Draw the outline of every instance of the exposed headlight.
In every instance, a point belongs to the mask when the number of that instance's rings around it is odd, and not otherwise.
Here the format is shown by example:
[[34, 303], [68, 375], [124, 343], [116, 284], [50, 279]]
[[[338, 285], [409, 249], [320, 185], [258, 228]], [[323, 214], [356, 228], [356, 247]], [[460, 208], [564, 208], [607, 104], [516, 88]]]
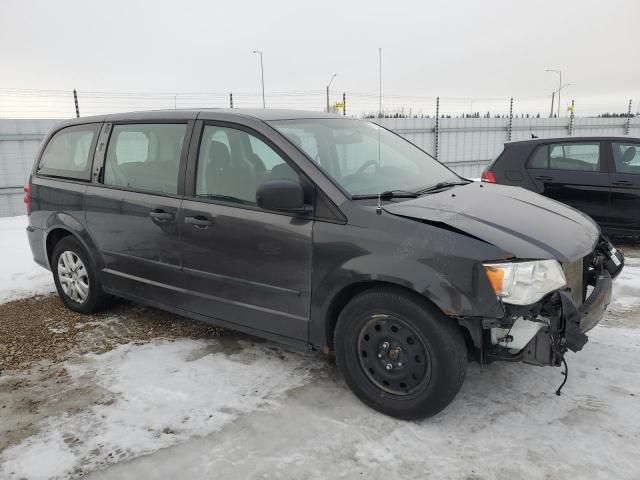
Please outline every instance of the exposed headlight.
[[504, 302], [517, 305], [528, 305], [537, 302], [550, 292], [566, 286], [566, 278], [559, 262], [555, 260], [534, 261], [484, 264], [485, 273], [496, 295]]

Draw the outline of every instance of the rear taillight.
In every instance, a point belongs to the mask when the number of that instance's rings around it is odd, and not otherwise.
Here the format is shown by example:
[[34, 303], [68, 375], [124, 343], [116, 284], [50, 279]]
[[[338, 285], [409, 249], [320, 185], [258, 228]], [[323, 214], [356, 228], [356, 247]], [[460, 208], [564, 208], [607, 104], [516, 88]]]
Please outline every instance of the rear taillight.
[[484, 170], [481, 175], [481, 181], [489, 183], [496, 183], [496, 179], [494, 173], [490, 170]]
[[24, 192], [25, 192], [24, 203], [26, 204], [27, 214], [30, 215], [31, 213], [31, 189], [30, 184], [26, 184], [23, 188]]

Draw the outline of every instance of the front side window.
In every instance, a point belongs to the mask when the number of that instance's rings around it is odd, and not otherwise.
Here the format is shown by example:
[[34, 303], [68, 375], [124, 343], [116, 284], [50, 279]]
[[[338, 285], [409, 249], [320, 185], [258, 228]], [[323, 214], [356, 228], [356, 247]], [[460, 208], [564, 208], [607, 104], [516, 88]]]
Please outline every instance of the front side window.
[[462, 179], [432, 157], [401, 137], [369, 122], [347, 119], [301, 119], [293, 120], [270, 121], [270, 124], [297, 146], [328, 175], [352, 195], [376, 195], [381, 192], [395, 190], [416, 191], [431, 187], [442, 182], [458, 182]]
[[105, 185], [117, 186], [143, 190], [151, 192], [177, 194], [180, 159], [186, 130], [186, 124], [127, 124], [113, 126], [107, 150], [104, 168], [103, 181]]
[[613, 142], [612, 144], [616, 173], [623, 173], [640, 174], [640, 144]]
[[92, 166], [90, 159], [91, 153], [91, 146], [97, 134], [99, 124], [89, 124], [64, 128], [56, 133], [48, 143], [41, 157], [37, 171], [42, 174], [82, 180], [89, 180]]
[[259, 138], [243, 130], [211, 125], [206, 125], [201, 138], [198, 159], [196, 181], [196, 197], [214, 199], [247, 205], [256, 205], [256, 191], [259, 183], [269, 179], [290, 179], [298, 181], [299, 177], [295, 170], [287, 164], [281, 155]]
[[560, 143], [538, 146], [529, 161], [528, 168], [580, 171], [600, 171], [600, 142], [577, 142], [573, 143]]

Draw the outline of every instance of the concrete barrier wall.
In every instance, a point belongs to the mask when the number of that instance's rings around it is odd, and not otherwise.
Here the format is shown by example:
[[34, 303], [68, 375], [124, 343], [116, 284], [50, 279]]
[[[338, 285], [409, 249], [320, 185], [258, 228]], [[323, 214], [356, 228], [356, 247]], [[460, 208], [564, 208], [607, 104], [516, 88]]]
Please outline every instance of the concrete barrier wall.
[[[437, 159], [465, 177], [479, 177], [484, 167], [502, 151], [504, 143], [508, 141], [509, 125], [509, 118], [440, 118], [438, 124], [438, 137]], [[571, 118], [513, 118], [511, 126], [511, 140], [529, 139], [533, 135], [543, 138], [568, 136], [571, 130], [572, 136], [607, 135], [616, 136], [625, 135], [627, 118], [574, 118], [571, 125]], [[376, 120], [382, 125], [400, 134], [432, 155], [436, 156], [436, 118], [400, 118]], [[631, 118], [629, 122], [629, 136], [640, 137], [640, 118]]]
[[23, 186], [28, 178], [37, 151], [44, 136], [58, 120], [40, 119], [0, 119], [0, 216], [7, 216], [20, 215], [25, 213]]

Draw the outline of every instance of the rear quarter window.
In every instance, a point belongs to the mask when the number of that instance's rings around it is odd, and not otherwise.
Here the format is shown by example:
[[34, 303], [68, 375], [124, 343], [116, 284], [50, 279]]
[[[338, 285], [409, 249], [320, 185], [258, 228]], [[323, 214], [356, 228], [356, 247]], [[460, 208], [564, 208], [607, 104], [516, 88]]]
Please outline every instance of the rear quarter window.
[[548, 145], [539, 145], [535, 150], [529, 160], [528, 167], [531, 168], [544, 169], [549, 168], [549, 149]]
[[54, 134], [47, 144], [40, 159], [37, 170], [37, 174], [82, 180], [89, 180], [92, 166], [91, 160], [97, 134], [100, 124], [88, 124], [63, 128]]

